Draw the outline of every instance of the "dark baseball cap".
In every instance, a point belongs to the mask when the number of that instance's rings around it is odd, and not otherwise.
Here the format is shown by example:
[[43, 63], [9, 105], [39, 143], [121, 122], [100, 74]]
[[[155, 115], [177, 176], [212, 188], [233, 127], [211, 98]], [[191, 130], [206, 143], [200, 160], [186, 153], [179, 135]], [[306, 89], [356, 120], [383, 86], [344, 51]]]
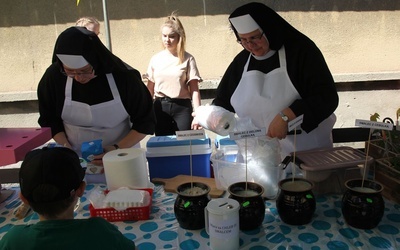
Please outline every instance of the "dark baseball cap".
[[68, 148], [59, 147], [51, 148], [43, 147], [45, 148], [33, 150], [27, 153], [22, 163], [19, 173], [20, 188], [23, 196], [30, 202], [40, 203], [60, 201], [70, 197], [76, 189], [80, 186], [85, 174], [84, 169], [81, 167], [78, 155], [72, 150]]

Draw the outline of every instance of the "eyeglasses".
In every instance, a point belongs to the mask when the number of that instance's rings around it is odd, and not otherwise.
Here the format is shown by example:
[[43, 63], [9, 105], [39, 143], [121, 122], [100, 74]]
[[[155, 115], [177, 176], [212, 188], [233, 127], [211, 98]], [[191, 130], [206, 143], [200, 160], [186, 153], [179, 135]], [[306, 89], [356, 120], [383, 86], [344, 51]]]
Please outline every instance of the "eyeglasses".
[[77, 76], [84, 77], [89, 77], [93, 75], [94, 73], [94, 69], [92, 66], [91, 69], [87, 71], [78, 73], [74, 73], [68, 70], [69, 71], [61, 70], [61, 72], [62, 74], [68, 77], [69, 77], [73, 78]]
[[247, 38], [240, 38], [239, 36], [239, 40], [237, 40], [238, 43], [242, 45], [245, 44], [252, 43], [252, 44], [256, 43], [260, 41], [264, 34], [264, 33], [263, 31], [260, 35], [254, 36]]

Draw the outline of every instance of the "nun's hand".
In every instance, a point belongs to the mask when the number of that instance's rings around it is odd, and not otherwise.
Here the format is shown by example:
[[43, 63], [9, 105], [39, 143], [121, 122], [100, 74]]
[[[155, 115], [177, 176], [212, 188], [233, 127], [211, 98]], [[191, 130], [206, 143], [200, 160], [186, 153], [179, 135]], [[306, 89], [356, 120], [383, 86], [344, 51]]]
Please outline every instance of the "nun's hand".
[[103, 166], [103, 162], [102, 159], [106, 152], [98, 155], [95, 155], [92, 161], [90, 162], [93, 164], [97, 166]]
[[93, 163], [95, 165], [99, 166], [103, 166], [103, 162], [102, 159], [103, 157], [106, 153], [117, 149], [115, 146], [111, 145], [112, 146], [105, 146], [103, 149], [104, 153], [97, 155], [95, 155], [93, 160], [90, 162]]
[[287, 133], [288, 129], [288, 122], [285, 122], [279, 114], [275, 116], [275, 117], [270, 124], [267, 132], [267, 136], [274, 138], [282, 139], [286, 138]]

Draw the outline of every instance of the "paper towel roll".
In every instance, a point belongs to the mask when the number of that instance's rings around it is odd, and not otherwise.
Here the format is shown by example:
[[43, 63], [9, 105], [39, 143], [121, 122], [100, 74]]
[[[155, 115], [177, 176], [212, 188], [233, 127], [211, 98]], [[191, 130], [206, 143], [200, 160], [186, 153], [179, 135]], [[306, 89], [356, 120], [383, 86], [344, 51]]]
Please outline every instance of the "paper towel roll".
[[118, 189], [122, 187], [127, 187], [132, 189], [137, 188], [144, 188], [149, 187], [150, 184], [148, 172], [146, 156], [145, 155], [145, 150], [140, 148], [130, 148], [126, 149], [120, 149], [111, 151], [107, 153], [103, 156], [103, 162], [107, 186], [109, 190], [114, 190]]
[[200, 125], [204, 128], [211, 131], [223, 136], [227, 136], [231, 130], [235, 127], [235, 118], [233, 113], [219, 106], [210, 105], [208, 106], [199, 106], [196, 110], [196, 118]]

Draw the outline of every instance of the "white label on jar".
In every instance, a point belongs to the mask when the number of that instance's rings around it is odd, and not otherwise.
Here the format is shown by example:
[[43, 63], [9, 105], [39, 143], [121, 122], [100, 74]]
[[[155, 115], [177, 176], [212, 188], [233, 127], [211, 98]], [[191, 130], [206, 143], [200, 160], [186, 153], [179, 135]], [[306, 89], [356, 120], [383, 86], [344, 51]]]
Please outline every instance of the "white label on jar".
[[215, 216], [210, 216], [209, 219], [209, 227], [210, 237], [216, 237], [222, 239], [227, 239], [235, 237], [238, 237], [239, 233], [239, 220], [238, 216], [235, 218], [229, 218], [225, 220], [221, 219], [221, 217]]
[[303, 115], [299, 115], [301, 116], [297, 117], [293, 120], [288, 123], [288, 130], [289, 132], [295, 129], [300, 125], [303, 123]]
[[241, 139], [248, 138], [252, 138], [256, 137], [265, 136], [266, 134], [266, 128], [261, 128], [259, 129], [250, 130], [242, 131], [237, 131], [231, 132], [229, 133], [230, 139], [236, 140]]
[[392, 130], [393, 130], [393, 125], [392, 123], [378, 122], [366, 120], [356, 119], [355, 124], [356, 126], [368, 128], [375, 129]]

